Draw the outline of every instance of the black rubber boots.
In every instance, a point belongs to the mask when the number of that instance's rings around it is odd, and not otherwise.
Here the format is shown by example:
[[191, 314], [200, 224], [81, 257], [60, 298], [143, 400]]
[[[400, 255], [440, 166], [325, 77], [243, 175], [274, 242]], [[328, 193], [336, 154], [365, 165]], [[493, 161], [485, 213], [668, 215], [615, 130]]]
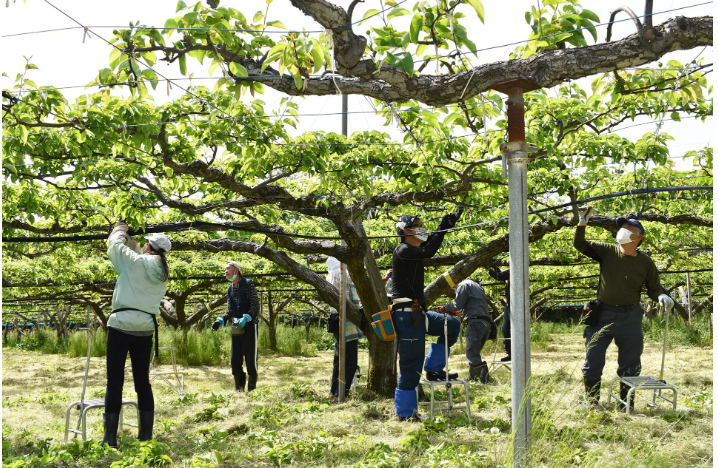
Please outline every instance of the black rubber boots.
[[584, 379], [586, 399], [589, 403], [596, 406], [599, 404], [600, 396], [601, 380], [593, 381]]
[[112, 447], [117, 447], [117, 434], [119, 422], [120, 413], [104, 413], [103, 417], [104, 425], [104, 436], [102, 444], [106, 444]]

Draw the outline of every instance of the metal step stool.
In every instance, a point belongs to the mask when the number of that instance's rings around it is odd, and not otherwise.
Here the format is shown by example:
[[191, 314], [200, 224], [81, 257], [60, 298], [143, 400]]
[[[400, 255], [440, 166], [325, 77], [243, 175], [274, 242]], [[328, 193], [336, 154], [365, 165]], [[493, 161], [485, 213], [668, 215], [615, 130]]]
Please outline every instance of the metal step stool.
[[[457, 379], [446, 381], [430, 381], [422, 379], [419, 385], [429, 385], [430, 391], [430, 402], [419, 402], [419, 406], [429, 406], [430, 412], [430, 417], [434, 417], [435, 410], [448, 410], [450, 414], [452, 409], [466, 410], [468, 417], [471, 418], [470, 404], [469, 399], [469, 385], [464, 379]], [[464, 400], [463, 404], [458, 405], [454, 405], [451, 389], [454, 385], [463, 385], [465, 390]], [[437, 400], [434, 395], [435, 387], [445, 387], [447, 391], [447, 400]], [[417, 388], [417, 401], [418, 399], [418, 386]]]
[[[88, 375], [90, 364], [94, 327], [90, 320], [90, 308], [88, 305], [88, 314], [87, 323], [90, 328], [81, 328], [78, 330], [85, 330], [89, 332], [88, 351], [81, 398], [79, 401], [72, 402], [68, 407], [66, 413], [66, 422], [65, 427], [64, 442], [67, 443], [70, 431], [76, 435], [81, 435], [83, 442], [86, 441], [86, 418], [87, 412], [91, 409], [105, 407], [105, 398], [84, 400], [87, 384]], [[123, 409], [125, 405], [130, 405], [135, 407], [137, 419], [139, 422], [139, 411], [137, 402], [127, 399], [122, 399], [118, 429], [121, 433], [123, 425]], [[80, 411], [78, 421], [75, 429], [70, 429], [70, 416], [73, 407]], [[137, 427], [137, 424], [125, 423], [126, 425]]]
[[501, 361], [498, 357], [498, 348], [500, 341], [509, 340], [511, 338], [496, 338], [496, 344], [493, 359], [490, 363], [491, 367], [489, 374], [490, 375], [496, 372], [502, 368], [506, 368], [511, 373], [511, 361]]
[[[184, 395], [184, 373], [178, 372], [176, 366], [174, 353], [176, 348], [174, 347], [159, 347], [158, 350], [169, 350], [171, 355], [172, 371], [160, 372], [150, 372], [150, 383], [159, 378], [165, 382], [175, 391], [180, 395]], [[170, 376], [174, 376], [174, 383], [167, 378]], [[152, 356], [151, 366], [154, 362], [154, 353]]]
[[[630, 414], [630, 406], [627, 401], [623, 401], [620, 397], [613, 393], [614, 384], [617, 382], [624, 383], [630, 387], [627, 394], [627, 400], [630, 401], [635, 396], [635, 392], [639, 390], [653, 390], [652, 402], [648, 406], [657, 406], [656, 398], [657, 396], [666, 401], [672, 403], [674, 412], [676, 410], [677, 402], [677, 389], [671, 385], [667, 384], [664, 379], [665, 357], [667, 345], [667, 338], [669, 329], [670, 309], [660, 306], [666, 318], [666, 326], [664, 334], [662, 353], [662, 360], [659, 378], [647, 376], [627, 377], [618, 377], [613, 379], [610, 384], [609, 389], [608, 403], [614, 398], [624, 404], [626, 414]], [[662, 395], [662, 390], [671, 390], [674, 398], [670, 399]]]
[[[653, 390], [653, 394], [651, 406], [657, 406], [656, 398], [657, 396], [666, 401], [672, 403], [674, 412], [676, 410], [677, 402], [677, 389], [664, 381], [648, 376], [640, 376], [636, 377], [617, 377], [612, 380], [609, 386], [608, 404], [614, 398], [625, 405], [625, 412], [630, 414], [630, 405], [625, 401], [621, 399], [619, 394], [614, 393], [614, 386], [616, 382], [623, 383], [630, 387], [626, 399], [630, 401], [635, 396], [635, 392], [639, 390]], [[670, 390], [674, 393], [672, 399], [666, 397], [662, 394], [662, 390]]]

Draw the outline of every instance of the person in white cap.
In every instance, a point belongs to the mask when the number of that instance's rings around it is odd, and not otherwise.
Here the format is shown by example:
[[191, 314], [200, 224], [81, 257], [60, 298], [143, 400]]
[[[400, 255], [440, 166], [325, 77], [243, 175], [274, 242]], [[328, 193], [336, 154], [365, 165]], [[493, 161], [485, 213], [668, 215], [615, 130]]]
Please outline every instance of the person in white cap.
[[124, 378], [124, 371], [127, 354], [130, 356], [134, 385], [138, 398], [139, 419], [138, 430], [138, 440], [151, 440], [154, 418], [154, 400], [149, 375], [152, 347], [152, 335], [155, 334], [155, 354], [158, 349], [157, 325], [156, 318], [161, 300], [165, 294], [169, 273], [166, 255], [171, 249], [171, 240], [164, 234], [151, 234], [142, 248], [128, 235], [129, 227], [123, 222], [118, 222], [109, 236], [107, 254], [119, 276], [116, 283], [112, 300], [112, 311], [107, 322], [107, 384], [105, 396], [104, 433], [103, 443], [116, 447]]
[[[258, 376], [258, 363], [257, 359], [258, 351], [258, 335], [259, 301], [254, 281], [242, 276], [240, 264], [235, 261], [227, 261], [224, 271], [226, 277], [231, 283], [228, 288], [228, 312], [216, 319], [212, 326], [212, 330], [217, 330], [226, 324], [231, 325], [231, 367], [234, 378], [236, 391], [243, 391], [246, 383], [248, 393], [255, 389]], [[247, 373], [245, 374], [243, 367], [243, 361], [246, 361]]]

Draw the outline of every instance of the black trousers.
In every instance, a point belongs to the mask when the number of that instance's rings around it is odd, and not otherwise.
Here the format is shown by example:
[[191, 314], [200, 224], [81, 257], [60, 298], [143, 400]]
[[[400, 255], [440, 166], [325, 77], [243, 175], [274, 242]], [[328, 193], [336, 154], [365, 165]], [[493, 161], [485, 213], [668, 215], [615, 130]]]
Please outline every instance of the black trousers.
[[154, 403], [153, 394], [149, 378], [149, 371], [153, 340], [153, 336], [136, 336], [125, 333], [109, 326], [108, 330], [106, 359], [107, 365], [107, 384], [105, 396], [105, 409], [107, 413], [120, 413], [124, 380], [124, 372], [127, 354], [129, 353], [135, 390], [137, 394], [138, 406], [140, 411], [154, 411]]
[[[349, 391], [349, 386], [353, 380], [357, 369], [358, 359], [358, 340], [346, 341], [345, 368], [345, 390]], [[334, 333], [335, 342], [334, 347], [334, 357], [330, 393], [336, 397], [338, 396], [339, 354], [339, 350], [338, 333]]]
[[511, 354], [511, 342], [510, 311], [510, 306], [506, 306], [504, 312], [501, 330], [502, 334], [506, 339], [504, 341], [504, 346], [506, 354], [510, 356]]
[[257, 371], [258, 363], [257, 358], [258, 330], [254, 323], [249, 323], [244, 326], [245, 333], [241, 335], [231, 335], [231, 367], [233, 375], [244, 375], [243, 364], [246, 361], [247, 374], [252, 375], [257, 375]]

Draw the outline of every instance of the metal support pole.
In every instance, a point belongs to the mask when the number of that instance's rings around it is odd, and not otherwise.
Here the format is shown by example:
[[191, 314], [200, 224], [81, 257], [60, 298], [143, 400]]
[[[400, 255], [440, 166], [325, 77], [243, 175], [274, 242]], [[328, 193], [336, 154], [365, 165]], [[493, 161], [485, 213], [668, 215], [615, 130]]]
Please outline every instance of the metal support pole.
[[347, 300], [346, 296], [347, 282], [345, 265], [342, 263], [340, 267], [341, 271], [340, 292], [339, 331], [338, 335], [339, 355], [338, 384], [338, 401], [342, 403], [345, 399], [345, 390], [346, 384], [345, 380], [346, 370], [346, 300]]
[[686, 280], [687, 298], [687, 306], [688, 310], [689, 324], [693, 323], [692, 322], [692, 308], [691, 293], [690, 272], [686, 273], [687, 282]]
[[512, 431], [514, 436], [513, 449], [513, 464], [515, 468], [527, 466], [530, 447], [529, 436], [531, 429], [531, 403], [529, 394], [526, 390], [531, 375], [530, 344], [530, 306], [527, 195], [527, 181], [528, 147], [525, 140], [524, 103], [523, 92], [538, 88], [531, 83], [520, 80], [496, 85], [496, 89], [508, 95], [507, 105], [508, 127], [508, 143], [504, 143], [501, 148], [508, 170], [509, 198], [509, 228], [511, 331], [512, 365]]
[[[346, 303], [347, 299], [346, 295], [347, 285], [346, 268], [343, 262], [341, 264], [340, 299], [339, 322], [339, 334], [338, 338], [339, 356], [338, 383], [338, 402], [345, 402], [346, 388], [345, 376], [346, 374]], [[348, 129], [348, 96], [342, 93], [342, 133], [346, 138]], [[345, 245], [345, 241], [341, 241], [341, 245]]]

